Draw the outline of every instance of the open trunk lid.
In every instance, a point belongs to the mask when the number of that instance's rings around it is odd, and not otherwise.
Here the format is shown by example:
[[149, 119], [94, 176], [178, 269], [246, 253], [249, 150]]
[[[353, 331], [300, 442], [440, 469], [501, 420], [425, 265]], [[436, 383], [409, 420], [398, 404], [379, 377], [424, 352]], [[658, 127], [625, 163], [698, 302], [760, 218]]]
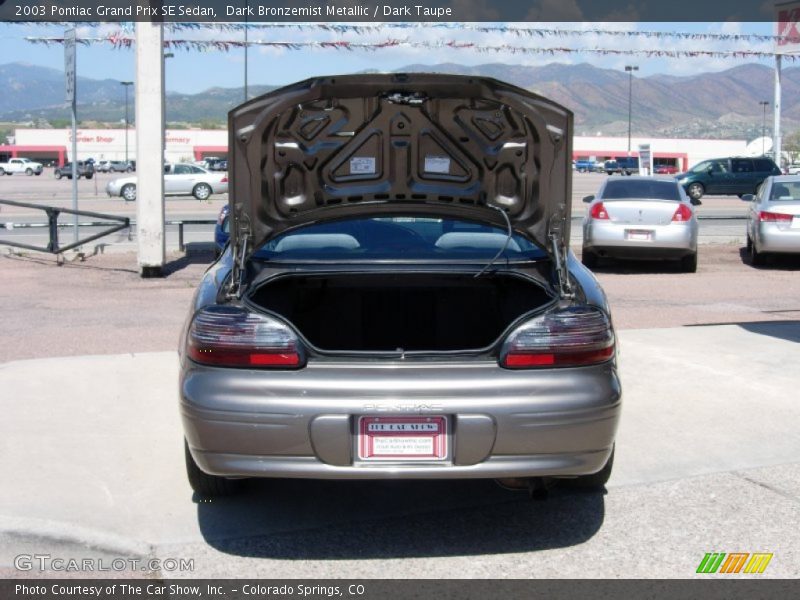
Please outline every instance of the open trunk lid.
[[309, 223], [356, 216], [407, 213], [460, 217], [506, 228], [504, 210], [514, 228], [544, 247], [562, 271], [565, 267], [570, 224], [572, 113], [560, 105], [524, 90], [489, 78], [430, 74], [372, 74], [308, 79], [249, 101], [229, 112], [230, 157], [229, 167], [232, 213], [231, 241], [237, 263], [242, 265], [264, 242], [282, 232]]

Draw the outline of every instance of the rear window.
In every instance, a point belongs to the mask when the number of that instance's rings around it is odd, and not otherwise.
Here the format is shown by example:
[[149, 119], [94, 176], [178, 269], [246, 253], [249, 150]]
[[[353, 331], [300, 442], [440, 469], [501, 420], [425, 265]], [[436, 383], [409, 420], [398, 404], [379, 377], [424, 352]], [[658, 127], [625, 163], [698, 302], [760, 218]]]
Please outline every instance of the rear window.
[[770, 194], [770, 201], [800, 201], [800, 182], [777, 182], [773, 184]]
[[[406, 260], [491, 259], [503, 249], [508, 237], [505, 229], [463, 220], [405, 216], [350, 219], [306, 226], [280, 235], [266, 243], [254, 256], [258, 258], [272, 260]], [[500, 258], [517, 261], [547, 257], [546, 252], [520, 234], [513, 234]]]
[[776, 165], [772, 161], [768, 159], [754, 159], [755, 170], [759, 172], [771, 172], [776, 169]]
[[681, 201], [681, 196], [677, 182], [649, 180], [617, 180], [613, 181], [608, 181], [601, 197], [605, 200], [650, 199]]

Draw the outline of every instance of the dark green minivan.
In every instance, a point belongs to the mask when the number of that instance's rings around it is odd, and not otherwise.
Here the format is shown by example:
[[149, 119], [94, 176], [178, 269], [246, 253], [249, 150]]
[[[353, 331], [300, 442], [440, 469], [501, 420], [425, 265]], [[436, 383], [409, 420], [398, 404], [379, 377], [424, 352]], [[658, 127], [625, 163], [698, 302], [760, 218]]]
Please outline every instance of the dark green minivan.
[[755, 194], [759, 185], [769, 176], [782, 174], [779, 168], [769, 157], [732, 157], [706, 160], [699, 163], [687, 172], [675, 176], [690, 198], [696, 200], [705, 195], [732, 195]]

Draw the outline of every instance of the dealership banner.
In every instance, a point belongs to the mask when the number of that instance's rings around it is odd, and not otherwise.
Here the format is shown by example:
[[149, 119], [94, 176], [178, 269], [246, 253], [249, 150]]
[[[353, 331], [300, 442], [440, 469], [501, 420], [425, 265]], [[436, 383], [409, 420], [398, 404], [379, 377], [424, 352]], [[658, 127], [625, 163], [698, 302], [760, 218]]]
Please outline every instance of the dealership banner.
[[709, 22], [732, 21], [772, 21], [776, 18], [772, 3], [749, 0], [707, 0], [701, 3], [694, 0], [639, 0], [633, 3], [628, 0], [457, 0], [155, 0], [0, 0], [0, 21], [73, 22], [103, 21], [224, 22], [338, 22], [343, 21], [366, 22], [396, 21], [415, 22], [577, 22], [602, 21], [670, 22], [681, 21]]

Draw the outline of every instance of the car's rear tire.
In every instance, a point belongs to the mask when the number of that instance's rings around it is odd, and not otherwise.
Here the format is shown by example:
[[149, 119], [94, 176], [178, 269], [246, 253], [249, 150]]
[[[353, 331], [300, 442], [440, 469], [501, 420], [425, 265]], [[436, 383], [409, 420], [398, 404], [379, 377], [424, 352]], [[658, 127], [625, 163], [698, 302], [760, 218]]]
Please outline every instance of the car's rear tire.
[[763, 266], [765, 263], [765, 259], [763, 254], [757, 250], [756, 246], [753, 240], [748, 236], [748, 248], [750, 260], [751, 265], [756, 266]]
[[692, 254], [684, 257], [680, 260], [681, 271], [688, 273], [694, 273], [697, 271], [698, 261], [698, 256], [696, 252]]
[[704, 186], [700, 183], [695, 182], [689, 185], [687, 189], [687, 194], [694, 200], [698, 200], [705, 194]]
[[133, 184], [125, 184], [121, 189], [120, 194], [125, 201], [135, 201], [137, 193], [136, 190], [136, 186]]
[[207, 474], [201, 470], [194, 460], [188, 447], [188, 443], [184, 440], [185, 458], [187, 477], [191, 487], [199, 495], [205, 497], [215, 497], [231, 495], [237, 492], [241, 486], [241, 480], [228, 479], [228, 478]]
[[570, 479], [565, 479], [562, 481], [566, 486], [574, 489], [587, 490], [597, 490], [603, 488], [610, 478], [613, 467], [615, 448], [612, 448], [612, 451], [606, 463], [601, 470], [593, 474], [580, 476]]
[[54, 173], [56, 179], [59, 180], [61, 179], [63, 175], [62, 174], [60, 171], [56, 171], [55, 174]]
[[94, 174], [86, 174], [85, 177], [87, 179], [92, 179], [93, 175]]
[[590, 250], [583, 248], [582, 253], [581, 260], [582, 264], [591, 270], [595, 269], [598, 265], [599, 259], [598, 255], [594, 252]]
[[192, 194], [196, 199], [201, 200], [206, 200], [211, 195], [212, 191], [211, 187], [207, 184], [203, 183], [199, 183], [193, 188]]

